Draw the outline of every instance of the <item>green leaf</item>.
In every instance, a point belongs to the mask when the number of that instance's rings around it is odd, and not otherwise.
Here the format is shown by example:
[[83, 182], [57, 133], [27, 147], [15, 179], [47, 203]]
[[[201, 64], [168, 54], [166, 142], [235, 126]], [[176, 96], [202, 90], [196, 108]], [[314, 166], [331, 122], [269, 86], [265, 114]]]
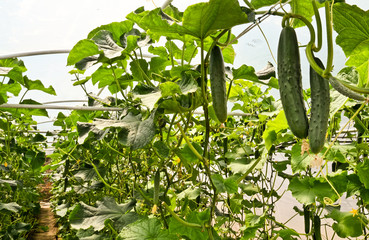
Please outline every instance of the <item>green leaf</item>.
[[121, 47], [114, 41], [113, 36], [111, 32], [106, 30], [102, 30], [97, 33], [93, 37], [91, 40], [93, 40], [98, 47], [98, 49], [104, 53], [104, 56], [110, 59], [121, 56], [122, 54], [123, 48]]
[[[252, 6], [256, 9], [266, 6], [269, 6], [278, 2], [280, 1], [278, 0], [251, 0], [251, 2]], [[283, 0], [282, 2], [284, 2]]]
[[300, 236], [299, 233], [298, 233], [293, 229], [281, 229], [283, 230], [275, 231], [276, 235], [277, 234], [284, 240], [292, 240], [297, 239], [292, 237], [293, 236], [299, 237]]
[[205, 3], [200, 3], [189, 6], [185, 11], [183, 17], [183, 22], [182, 26], [186, 29], [187, 33], [200, 39], [204, 39], [214, 31], [221, 29], [228, 29], [240, 24], [248, 23], [247, 15], [243, 13], [237, 0], [211, 0]]
[[[186, 143], [182, 149], [181, 148], [179, 156], [181, 160], [182, 161], [189, 164], [194, 164], [199, 162], [200, 161], [190, 148], [187, 143]], [[201, 146], [198, 144], [194, 142], [191, 142], [192, 146], [196, 149], [199, 154], [202, 154], [203, 151]]]
[[297, 178], [292, 178], [288, 187], [288, 191], [289, 189], [292, 193], [292, 196], [301, 203], [306, 205], [314, 203], [316, 199], [321, 200], [325, 197], [331, 198], [332, 200], [335, 196], [335, 193], [327, 182], [322, 182], [314, 178], [306, 177], [301, 179]]
[[[18, 112], [20, 112], [27, 115], [41, 116], [48, 117], [48, 111], [47, 113], [46, 109], [18, 109]], [[26, 99], [22, 101], [21, 104], [28, 104], [41, 105], [41, 104], [31, 99]]]
[[[292, 0], [290, 3], [291, 8], [293, 13], [301, 15], [311, 22], [312, 20], [312, 16], [314, 16], [314, 11], [313, 6], [311, 2], [311, 0]], [[305, 26], [305, 25], [301, 20], [295, 19], [294, 19], [293, 23], [293, 27], [297, 28], [298, 27]], [[321, 4], [317, 3], [318, 8], [322, 6]]]
[[130, 62], [130, 69], [135, 80], [139, 81], [143, 81], [145, 78], [145, 73], [147, 76], [148, 72], [148, 64], [146, 60], [142, 59], [137, 59], [139, 60], [134, 60]]
[[87, 57], [98, 54], [100, 54], [100, 52], [97, 45], [91, 40], [83, 39], [85, 40], [81, 40], [73, 47], [68, 56], [67, 63], [68, 66], [73, 65]]
[[[179, 222], [175, 219], [171, 218], [169, 224], [169, 232], [178, 236], [185, 236], [189, 239], [198, 239], [205, 240], [209, 239], [208, 232], [198, 228], [188, 227]], [[206, 223], [210, 216], [210, 212], [209, 209], [204, 210], [206, 211], [200, 212], [190, 212], [186, 218], [186, 221], [190, 223], [196, 223], [202, 225]]]
[[125, 204], [117, 204], [113, 198], [109, 197], [105, 197], [102, 201], [97, 201], [96, 206], [97, 207], [93, 207], [81, 202], [73, 209], [69, 216], [69, 220], [71, 224], [72, 228], [79, 229], [86, 229], [92, 226], [96, 231], [100, 231], [105, 227], [104, 223], [106, 219], [110, 219], [117, 224], [121, 228], [136, 221], [139, 218], [137, 214], [133, 212], [129, 212], [135, 205], [136, 201], [132, 200]]
[[194, 200], [201, 194], [201, 190], [198, 188], [190, 187], [181, 192], [177, 195], [177, 199], [180, 200], [185, 199]]
[[270, 149], [277, 140], [277, 134], [281, 131], [289, 128], [285, 115], [283, 110], [278, 113], [278, 114], [276, 118], [272, 120], [267, 122], [265, 131], [264, 131], [262, 136], [265, 142], [266, 149], [270, 150]]
[[31, 80], [26, 76], [24, 76], [24, 86], [29, 90], [39, 90], [52, 95], [56, 95], [56, 93], [53, 87], [51, 86], [50, 85], [47, 89], [40, 80]]
[[160, 141], [156, 141], [153, 145], [153, 147], [156, 151], [160, 157], [165, 159], [166, 158], [169, 156], [170, 150], [168, 147], [165, 143], [166, 142]]
[[349, 59], [346, 63], [347, 66], [352, 66], [356, 67], [359, 72], [360, 76], [360, 85], [364, 86], [368, 84], [368, 80], [369, 38], [368, 22], [369, 20], [369, 12], [366, 12], [355, 5], [351, 5], [344, 3], [339, 3], [334, 5], [333, 10], [333, 18], [334, 28], [338, 35], [336, 38], [336, 42], [343, 50], [345, 54]]
[[[333, 223], [332, 227], [339, 237], [343, 238], [354, 237], [358, 237], [363, 234], [363, 230], [364, 226], [360, 220], [360, 218], [364, 218], [361, 215], [353, 216], [353, 214], [349, 212], [340, 212], [339, 210], [333, 209], [333, 211], [326, 216], [330, 218], [331, 218], [337, 222]], [[361, 221], [366, 222], [366, 218]]]
[[[255, 164], [257, 165], [251, 170], [257, 169], [261, 169], [264, 165], [266, 161], [266, 149], [264, 148], [262, 153], [260, 157], [258, 159], [244, 158], [233, 160], [228, 166], [229, 169], [236, 174], [238, 173], [240, 174], [244, 174], [250, 170], [253, 166]], [[255, 161], [258, 161], [258, 163], [255, 163]]]
[[155, 135], [155, 126], [154, 121], [155, 113], [152, 113], [150, 117], [144, 120], [141, 119], [141, 115], [136, 115], [136, 116], [130, 113], [121, 120], [115, 120], [97, 119], [90, 123], [78, 123], [77, 128], [78, 128], [79, 136], [78, 143], [81, 144], [88, 138], [90, 132], [92, 132], [98, 136], [98, 139], [101, 139], [106, 134], [106, 130], [110, 128], [115, 128], [119, 130], [118, 137], [119, 142], [124, 145], [130, 147], [134, 150], [142, 148], [148, 144], [152, 140]]
[[102, 66], [96, 70], [92, 75], [92, 83], [95, 84], [98, 82], [98, 87], [101, 88], [108, 86], [115, 82], [115, 78], [117, 78], [121, 77], [124, 72], [124, 70], [123, 69], [114, 67], [108, 68]]
[[230, 177], [226, 179], [222, 179], [224, 178], [220, 175], [218, 174], [213, 174], [211, 177], [212, 180], [218, 191], [219, 192], [221, 193], [226, 192], [230, 194], [236, 193], [238, 189], [237, 182], [235, 178], [234, 177]]
[[99, 31], [104, 30], [110, 31], [115, 42], [119, 42], [120, 40], [120, 38], [123, 34], [128, 32], [132, 30], [133, 26], [133, 22], [128, 20], [125, 21], [119, 22], [113, 22], [109, 24], [105, 25], [103, 25], [93, 30], [89, 33], [87, 38], [90, 39], [94, 37]]
[[171, 25], [171, 22], [166, 19], [162, 17], [162, 12], [160, 8], [158, 8], [151, 11], [145, 12], [133, 12], [127, 15], [127, 19], [131, 20], [137, 23], [138, 26], [147, 31], [150, 36], [157, 41], [162, 35], [168, 37], [172, 39], [182, 39], [182, 35], [186, 33], [186, 30], [181, 26], [175, 23]]
[[157, 55], [163, 58], [168, 58], [169, 54], [170, 53], [168, 53], [166, 48], [162, 46], [155, 47], [151, 45], [148, 50], [151, 53], [155, 55]]
[[135, 223], [129, 225], [122, 229], [117, 239], [124, 240], [141, 240], [145, 239], [156, 240], [170, 240], [175, 239], [175, 235], [169, 233], [168, 229], [163, 229], [161, 224], [159, 220], [155, 218], [147, 218], [136, 221]]
[[4, 93], [6, 95], [7, 92], [9, 92], [15, 96], [18, 96], [22, 89], [22, 87], [20, 83], [13, 81], [15, 82], [6, 84], [0, 83], [0, 93]]
[[358, 175], [360, 180], [364, 185], [366, 189], [369, 189], [369, 160], [367, 159], [366, 159], [361, 163], [359, 163], [356, 167], [357, 175]]
[[162, 97], [167, 97], [172, 96], [176, 94], [181, 94], [181, 90], [178, 84], [177, 84], [173, 82], [167, 82], [160, 84], [160, 88]]
[[234, 80], [239, 79], [243, 79], [250, 80], [256, 82], [260, 82], [258, 79], [257, 75], [255, 73], [255, 69], [251, 66], [243, 65], [237, 69], [232, 69], [233, 77]]
[[25, 153], [25, 157], [29, 163], [30, 163], [33, 170], [40, 170], [40, 169], [43, 165], [45, 163], [45, 159], [46, 157], [44, 152], [37, 152], [30, 150], [29, 150]]
[[153, 73], [160, 73], [160, 72], [165, 70], [167, 66], [170, 66], [171, 62], [169, 59], [162, 57], [152, 57], [150, 61], [150, 72]]
[[303, 153], [303, 155], [301, 155], [301, 142], [298, 143], [297, 143], [292, 147], [291, 158], [291, 164], [292, 172], [295, 173], [303, 171], [305, 171], [310, 164], [314, 159], [314, 156], [311, 155], [306, 152]]
[[15, 202], [11, 202], [9, 203], [0, 203], [0, 211], [6, 210], [9, 211], [16, 213], [22, 208], [20, 205]]

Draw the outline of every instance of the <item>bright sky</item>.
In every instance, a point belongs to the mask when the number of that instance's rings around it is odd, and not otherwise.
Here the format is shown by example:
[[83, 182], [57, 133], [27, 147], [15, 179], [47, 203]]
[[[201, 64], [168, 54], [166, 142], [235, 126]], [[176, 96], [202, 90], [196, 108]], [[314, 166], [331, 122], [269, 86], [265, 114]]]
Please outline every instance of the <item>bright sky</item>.
[[[151, 0], [107, 0], [103, 2], [99, 0], [65, 0], [61, 1], [51, 0], [3, 0], [0, 6], [1, 16], [0, 26], [1, 30], [0, 47], [0, 54], [6, 54], [29, 51], [57, 49], [70, 49], [80, 40], [85, 38], [90, 31], [101, 25], [124, 20], [126, 15], [141, 6], [145, 6], [147, 10], [159, 7], [166, 1], [162, 0], [154, 0], [156, 7]], [[26, 73], [32, 80], [39, 79], [47, 86], [52, 85], [59, 95], [55, 97], [38, 92], [31, 92], [26, 96], [40, 102], [73, 99], [85, 99], [85, 93], [78, 87], [73, 87], [71, 82], [72, 76], [67, 72], [72, 69], [66, 66], [67, 54], [60, 54], [56, 55], [50, 55], [27, 57], [21, 58], [28, 69]], [[239, 40], [239, 44], [235, 48], [237, 54], [235, 64], [236, 68], [243, 64], [254, 66], [256, 70], [264, 67], [269, 60], [274, 64], [265, 41], [258, 28], [254, 28], [252, 31]], [[261, 24], [274, 54], [276, 50], [277, 42], [280, 31], [280, 17], [271, 17]], [[173, 4], [181, 10], [185, 10], [186, 6], [200, 2], [200, 0], [174, 0]], [[335, 66], [343, 65], [344, 61], [344, 56], [338, 47], [336, 51]], [[357, 4], [366, 11], [369, 7], [369, 1], [347, 0], [351, 4]], [[303, 28], [298, 30], [302, 36], [300, 41], [305, 42], [303, 38], [307, 31]], [[237, 27], [233, 33], [243, 30], [247, 25]], [[18, 99], [14, 98], [8, 102], [16, 103]], [[52, 110], [50, 115], [55, 115], [58, 111]], [[96, 92], [96, 88], [89, 89]]]

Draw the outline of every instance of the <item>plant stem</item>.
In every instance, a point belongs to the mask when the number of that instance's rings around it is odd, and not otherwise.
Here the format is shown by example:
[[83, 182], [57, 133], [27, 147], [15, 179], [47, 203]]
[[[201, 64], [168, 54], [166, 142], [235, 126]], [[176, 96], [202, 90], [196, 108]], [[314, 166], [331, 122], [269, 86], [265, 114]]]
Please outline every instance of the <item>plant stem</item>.
[[317, 46], [312, 50], [315, 52], [321, 51], [320, 50], [322, 46], [322, 27], [321, 20], [320, 16], [319, 11], [316, 4], [316, 0], [312, 0], [312, 3], [317, 26]]
[[183, 225], [187, 227], [196, 228], [204, 229], [202, 228], [204, 227], [200, 225], [195, 223], [190, 223], [186, 221], [185, 221], [182, 219], [172, 210], [170, 208], [164, 201], [162, 204], [162, 205], [175, 219]]
[[333, 46], [332, 27], [331, 14], [331, 10], [329, 5], [329, 1], [326, 1], [325, 4], [326, 23], [326, 25], [328, 50], [328, 54], [326, 68], [324, 71], [323, 75], [328, 75], [332, 71], [333, 65]]

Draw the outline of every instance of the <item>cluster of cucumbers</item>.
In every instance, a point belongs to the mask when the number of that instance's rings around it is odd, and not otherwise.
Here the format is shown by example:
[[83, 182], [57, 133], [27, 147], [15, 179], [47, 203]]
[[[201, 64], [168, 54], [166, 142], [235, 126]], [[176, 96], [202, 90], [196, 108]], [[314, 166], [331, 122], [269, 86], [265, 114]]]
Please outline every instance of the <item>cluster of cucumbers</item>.
[[[297, 38], [294, 28], [290, 26], [283, 27], [280, 37], [278, 48], [278, 76], [280, 95], [281, 100], [288, 124], [293, 134], [297, 137], [301, 139], [309, 138], [310, 148], [313, 153], [319, 153], [323, 148], [328, 125], [330, 100], [329, 89], [329, 82], [318, 74], [310, 67], [311, 104], [311, 114], [309, 122], [306, 112], [303, 95], [299, 50]], [[315, 58], [316, 63], [322, 68], [325, 68], [319, 58]]]

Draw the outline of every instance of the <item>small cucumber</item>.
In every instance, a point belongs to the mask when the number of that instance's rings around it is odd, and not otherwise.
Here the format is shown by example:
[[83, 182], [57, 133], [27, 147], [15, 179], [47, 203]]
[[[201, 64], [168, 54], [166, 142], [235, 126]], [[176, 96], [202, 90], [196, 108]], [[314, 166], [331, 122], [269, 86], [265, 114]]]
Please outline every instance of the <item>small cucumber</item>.
[[303, 97], [300, 62], [300, 58], [297, 37], [295, 31], [292, 27], [288, 26], [284, 27], [280, 35], [278, 49], [278, 76], [280, 95], [281, 100], [288, 124], [293, 134], [297, 137], [303, 139], [307, 137], [309, 125]]
[[339, 80], [332, 76], [330, 78], [329, 76], [329, 81], [333, 88], [340, 93], [345, 96], [358, 101], [365, 101], [365, 97], [361, 95], [360, 94], [353, 91], [345, 86], [341, 83], [340, 84]]
[[155, 205], [157, 205], [159, 201], [159, 197], [160, 185], [160, 172], [158, 169], [154, 177], [154, 192], [153, 201]]
[[[329, 113], [330, 101], [330, 95], [329, 82], [314, 71], [312, 67], [310, 67], [310, 78], [311, 100], [311, 113], [309, 129], [309, 142], [311, 151], [316, 154], [320, 152], [324, 145], [327, 130], [328, 126]], [[314, 58], [319, 67], [324, 69], [324, 65], [318, 58]]]
[[211, 87], [211, 91], [213, 102], [213, 106], [216, 116], [221, 123], [225, 122], [227, 118], [227, 93], [226, 84], [225, 69], [224, 62], [221, 50], [219, 46], [214, 46], [211, 51], [209, 65], [209, 70]]
[[304, 220], [305, 228], [305, 232], [307, 235], [310, 231], [310, 211], [308, 206], [306, 205], [303, 206], [304, 214]]

